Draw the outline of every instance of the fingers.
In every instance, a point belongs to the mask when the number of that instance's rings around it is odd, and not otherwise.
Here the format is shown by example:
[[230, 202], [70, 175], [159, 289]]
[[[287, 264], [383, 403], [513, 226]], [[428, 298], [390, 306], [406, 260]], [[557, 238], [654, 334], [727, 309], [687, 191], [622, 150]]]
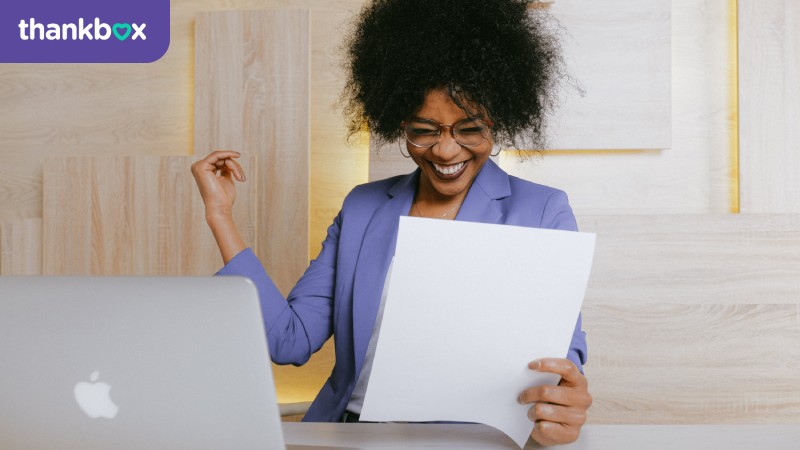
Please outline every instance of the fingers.
[[219, 170], [219, 175], [228, 177], [231, 173], [240, 182], [246, 181], [246, 177], [242, 168], [234, 159], [241, 156], [240, 152], [225, 150], [219, 150], [211, 153], [202, 159], [195, 162], [192, 166], [192, 174], [197, 178], [210, 173], [216, 174]]
[[246, 176], [245, 178], [244, 172], [241, 166], [235, 160], [231, 159], [225, 159], [224, 162], [225, 167], [230, 171], [238, 181], [242, 182], [246, 181]]
[[[575, 402], [569, 391], [573, 391], [577, 388], [565, 388], [557, 386], [547, 386], [547, 389], [543, 389], [539, 397], [549, 399], [553, 402], [542, 401], [535, 402], [526, 415], [535, 425], [531, 437], [542, 445], [549, 445], [565, 444], [576, 441], [579, 436], [581, 428], [587, 420], [587, 402]], [[589, 396], [589, 405], [591, 400]]]
[[572, 389], [566, 387], [549, 385], [542, 385], [527, 389], [521, 393], [518, 399], [518, 403], [525, 404], [543, 402], [561, 405], [567, 405], [571, 406], [573, 402], [572, 400], [573, 394]]
[[574, 442], [578, 439], [580, 432], [580, 428], [566, 425], [561, 423], [545, 421], [538, 421], [535, 426], [533, 431], [530, 436], [538, 443], [546, 446], [568, 444]]
[[541, 372], [548, 372], [560, 375], [563, 383], [574, 385], [586, 384], [586, 378], [572, 361], [565, 358], [543, 358], [532, 362], [528, 364], [529, 369]]
[[586, 410], [581, 408], [576, 408], [546, 403], [536, 403], [529, 409], [527, 414], [529, 419], [534, 422], [544, 421], [579, 426], [585, 423], [586, 419]]

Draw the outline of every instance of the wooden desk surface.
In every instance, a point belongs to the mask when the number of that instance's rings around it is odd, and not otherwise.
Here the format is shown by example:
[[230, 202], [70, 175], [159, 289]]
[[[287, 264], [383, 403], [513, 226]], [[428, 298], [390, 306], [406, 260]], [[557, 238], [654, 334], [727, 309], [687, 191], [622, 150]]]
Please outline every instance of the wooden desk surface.
[[[696, 450], [795, 450], [800, 449], [800, 424], [794, 425], [586, 425], [577, 443], [554, 447], [558, 450], [602, 450], [606, 449], [683, 450], [687, 449]], [[312, 448], [333, 449], [339, 447], [363, 449], [413, 449], [417, 448], [436, 449], [519, 449], [508, 437], [493, 428], [483, 425], [393, 424], [283, 423], [286, 444]], [[542, 448], [529, 441], [525, 449]]]

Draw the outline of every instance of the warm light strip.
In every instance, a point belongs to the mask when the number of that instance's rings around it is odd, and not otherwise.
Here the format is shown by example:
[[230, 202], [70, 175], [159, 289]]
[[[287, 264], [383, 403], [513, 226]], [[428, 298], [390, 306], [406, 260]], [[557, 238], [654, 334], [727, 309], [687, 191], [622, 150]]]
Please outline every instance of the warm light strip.
[[730, 72], [729, 88], [730, 140], [729, 156], [730, 170], [730, 213], [740, 213], [740, 186], [739, 153], [739, 81], [738, 46], [738, 0], [729, 0], [728, 28], [729, 32], [729, 46], [728, 50], [731, 67]]

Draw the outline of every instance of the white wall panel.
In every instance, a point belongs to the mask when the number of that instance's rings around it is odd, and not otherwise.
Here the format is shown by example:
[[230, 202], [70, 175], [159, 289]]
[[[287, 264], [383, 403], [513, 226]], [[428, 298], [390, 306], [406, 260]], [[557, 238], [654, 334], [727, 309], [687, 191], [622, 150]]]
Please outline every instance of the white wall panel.
[[502, 167], [513, 174], [532, 181], [560, 188], [566, 191], [576, 212], [582, 214], [721, 213], [731, 211], [732, 188], [737, 182], [730, 174], [735, 160], [731, 155], [736, 121], [735, 99], [731, 97], [736, 67], [730, 47], [736, 31], [729, 28], [731, 10], [726, 0], [672, 0], [672, 147], [668, 150], [651, 150], [548, 152], [521, 160], [508, 152], [501, 153]]
[[569, 73], [581, 87], [582, 95], [575, 89], [564, 89], [564, 105], [555, 114], [549, 132], [549, 149], [663, 149], [671, 147], [671, 19], [671, 2], [667, 0], [567, 0], [553, 2], [549, 12], [563, 24], [562, 46]]
[[739, 0], [740, 118], [740, 135], [741, 211], [745, 213], [800, 213], [800, 3], [795, 0]]

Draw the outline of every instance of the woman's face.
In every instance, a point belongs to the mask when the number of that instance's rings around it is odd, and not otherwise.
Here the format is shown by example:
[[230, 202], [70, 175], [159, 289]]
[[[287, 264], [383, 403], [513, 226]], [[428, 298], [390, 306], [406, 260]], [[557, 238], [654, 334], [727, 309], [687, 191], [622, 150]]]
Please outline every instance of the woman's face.
[[[493, 145], [490, 137], [476, 146], [468, 147], [461, 145], [454, 140], [450, 127], [445, 127], [435, 144], [426, 148], [420, 148], [406, 141], [408, 153], [421, 170], [419, 194], [430, 200], [441, 201], [449, 201], [455, 198], [463, 199], [476, 176], [490, 155]], [[428, 92], [421, 108], [414, 117], [447, 125], [453, 125], [469, 116], [455, 104], [444, 89], [436, 89]]]

